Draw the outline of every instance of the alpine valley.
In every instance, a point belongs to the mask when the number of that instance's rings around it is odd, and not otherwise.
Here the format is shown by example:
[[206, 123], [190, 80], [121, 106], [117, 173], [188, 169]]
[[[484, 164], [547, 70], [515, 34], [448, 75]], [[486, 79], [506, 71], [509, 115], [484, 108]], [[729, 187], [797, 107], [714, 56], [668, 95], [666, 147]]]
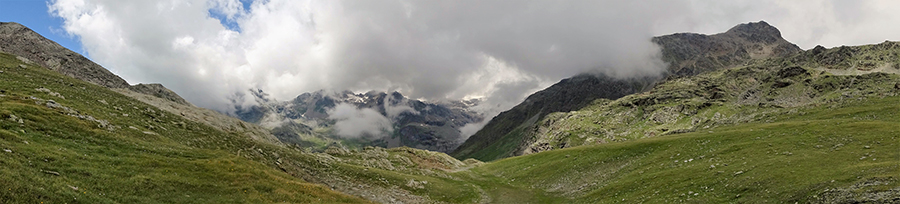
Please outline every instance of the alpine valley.
[[[0, 203], [900, 203], [900, 66], [900, 42], [803, 50], [782, 38], [779, 30], [763, 21], [737, 25], [724, 33], [710, 35], [683, 33], [653, 37], [669, 67], [664, 75], [621, 79], [590, 72], [568, 78], [533, 94], [516, 106], [490, 119], [485, 127], [464, 141], [461, 127], [489, 119], [470, 109], [482, 101], [420, 101], [398, 93], [321, 91], [302, 94], [289, 101], [273, 101], [260, 89], [251, 96], [258, 104], [228, 115], [195, 106], [160, 84], [130, 84], [104, 68], [17, 23], [0, 23], [0, 194]], [[385, 121], [382, 130], [354, 137], [341, 130], [340, 109], [369, 111]]]

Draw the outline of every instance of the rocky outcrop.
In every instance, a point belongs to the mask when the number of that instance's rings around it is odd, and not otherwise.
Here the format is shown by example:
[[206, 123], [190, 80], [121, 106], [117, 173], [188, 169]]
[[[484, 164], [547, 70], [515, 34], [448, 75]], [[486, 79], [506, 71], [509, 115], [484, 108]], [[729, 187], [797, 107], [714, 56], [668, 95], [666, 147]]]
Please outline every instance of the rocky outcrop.
[[[784, 40], [777, 29], [765, 22], [760, 22], [737, 25], [724, 33], [710, 35], [682, 33], [656, 37], [651, 40], [660, 46], [663, 60], [670, 64], [664, 77], [651, 77], [635, 79], [618, 79], [600, 76], [591, 78], [584, 75], [562, 80], [558, 83], [527, 98], [524, 102], [492, 119], [484, 128], [472, 136], [451, 155], [460, 159], [473, 158], [485, 161], [489, 161], [506, 157], [520, 155], [525, 151], [524, 146], [529, 146], [537, 138], [533, 135], [535, 122], [540, 121], [548, 114], [555, 112], [565, 112], [580, 109], [597, 99], [615, 99], [631, 94], [647, 90], [661, 80], [667, 80], [699, 74], [743, 64], [749, 61], [794, 55], [802, 51], [799, 47]], [[496, 143], [515, 143], [501, 145]]]
[[66, 48], [44, 37], [30, 29], [18, 23], [6, 22], [0, 22], [0, 51], [23, 57], [40, 65], [68, 76], [85, 81], [109, 88], [128, 88], [129, 84], [123, 79], [85, 57]]
[[773, 57], [782, 57], [796, 54], [802, 51], [799, 47], [783, 39], [779, 31], [774, 27], [763, 21], [743, 24], [734, 27], [723, 33], [712, 35], [689, 33], [680, 33], [656, 37], [651, 40], [660, 46], [663, 60], [670, 64], [668, 71], [670, 75], [678, 77], [685, 76], [691, 76], [701, 73], [742, 64], [753, 59], [765, 59]]

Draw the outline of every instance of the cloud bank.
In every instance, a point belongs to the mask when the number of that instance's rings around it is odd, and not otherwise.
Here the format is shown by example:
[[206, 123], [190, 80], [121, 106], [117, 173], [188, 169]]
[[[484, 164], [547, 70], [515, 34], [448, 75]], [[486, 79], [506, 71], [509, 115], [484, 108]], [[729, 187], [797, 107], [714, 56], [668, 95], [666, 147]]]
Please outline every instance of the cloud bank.
[[394, 130], [390, 120], [375, 110], [370, 108], [358, 108], [351, 104], [342, 103], [337, 105], [332, 109], [327, 110], [329, 118], [336, 121], [334, 129], [339, 136], [347, 138], [359, 138], [364, 137], [379, 138], [388, 135]]
[[[323, 89], [363, 92], [371, 90], [398, 91], [412, 98], [433, 100], [450, 99], [486, 98], [480, 110], [489, 114], [508, 109], [528, 95], [561, 79], [589, 70], [598, 70], [614, 76], [625, 77], [658, 73], [665, 67], [658, 59], [658, 48], [649, 41], [652, 36], [680, 32], [719, 33], [739, 23], [765, 20], [781, 29], [785, 38], [807, 49], [819, 44], [832, 46], [873, 43], [900, 36], [900, 28], [891, 25], [900, 20], [897, 1], [728, 1], [672, 0], [628, 1], [474, 1], [420, 1], [388, 0], [384, 1], [244, 0], [133, 0], [51, 0], [48, 12], [65, 20], [62, 29], [80, 39], [87, 54], [94, 60], [132, 83], [161, 82], [196, 105], [232, 113], [236, 100], [250, 90], [264, 90], [277, 100], [288, 100], [302, 93]], [[250, 96], [237, 105], [253, 104]]]

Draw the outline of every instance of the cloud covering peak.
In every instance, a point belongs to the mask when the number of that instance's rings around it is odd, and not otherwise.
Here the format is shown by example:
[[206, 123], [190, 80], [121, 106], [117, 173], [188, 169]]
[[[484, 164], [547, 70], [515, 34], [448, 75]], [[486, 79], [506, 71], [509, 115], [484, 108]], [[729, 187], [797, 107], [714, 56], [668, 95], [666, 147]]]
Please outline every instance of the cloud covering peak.
[[[805, 48], [846, 38], [849, 43], [884, 41], [884, 36], [897, 36], [897, 29], [878, 24], [900, 20], [889, 8], [893, 1], [868, 1], [847, 6], [844, 1], [821, 1], [801, 3], [778, 1], [767, 3], [744, 1], [713, 2], [684, 0], [618, 1], [607, 0], [589, 1], [414, 1], [396, 0], [378, 1], [248, 0], [134, 0], [51, 0], [49, 13], [64, 19], [63, 29], [80, 39], [88, 56], [132, 83], [158, 82], [164, 84], [195, 104], [225, 112], [233, 111], [234, 99], [250, 90], [264, 90], [277, 100], [286, 100], [313, 90], [399, 91], [411, 98], [432, 99], [456, 99], [486, 97], [486, 112], [497, 112], [512, 106], [529, 94], [563, 78], [587, 71], [600, 71], [614, 76], [625, 77], [660, 73], [666, 65], [658, 59], [658, 48], [648, 40], [653, 36], [684, 31], [721, 32], [738, 23], [763, 20], [780, 27], [786, 38]], [[238, 104], [253, 104], [251, 99]], [[882, 32], [860, 32], [868, 29]]]

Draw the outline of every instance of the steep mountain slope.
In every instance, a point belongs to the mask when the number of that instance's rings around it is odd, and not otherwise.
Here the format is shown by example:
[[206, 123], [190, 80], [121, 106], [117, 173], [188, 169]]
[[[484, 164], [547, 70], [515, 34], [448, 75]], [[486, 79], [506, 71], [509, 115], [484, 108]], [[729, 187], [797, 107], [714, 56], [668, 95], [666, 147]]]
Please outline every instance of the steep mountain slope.
[[[535, 122], [543, 120], [546, 115], [555, 112], [566, 112], [580, 109], [598, 98], [615, 99], [630, 94], [644, 91], [663, 78], [650, 77], [635, 79], [618, 79], [602, 76], [580, 75], [569, 79], [565, 79], [546, 89], [529, 96], [524, 102], [492, 119], [485, 127], [471, 137], [450, 155], [459, 158], [474, 158], [487, 161], [523, 154], [526, 150], [521, 148], [525, 144], [534, 142], [532, 135], [524, 134], [535, 128]], [[738, 25], [724, 33], [712, 35], [685, 33], [656, 37], [651, 40], [660, 46], [663, 60], [670, 64], [667, 70], [668, 79], [689, 76], [742, 64], [750, 61], [787, 56], [801, 51], [798, 47], [782, 39], [779, 31], [765, 22], [756, 22]]]
[[515, 153], [517, 147], [525, 138], [522, 133], [549, 113], [570, 111], [579, 109], [587, 105], [592, 101], [599, 98], [619, 98], [634, 93], [640, 92], [650, 87], [656, 79], [651, 77], [635, 79], [620, 80], [600, 75], [582, 74], [559, 82], [526, 98], [525, 101], [509, 110], [501, 113], [495, 117], [482, 129], [472, 136], [450, 155], [460, 158], [473, 158], [488, 161], [520, 154]]
[[139, 84], [131, 86], [126, 81], [99, 65], [79, 54], [67, 49], [20, 24], [0, 22], [0, 52], [10, 53], [26, 63], [32, 62], [67, 76], [109, 88], [175, 114], [181, 115], [213, 127], [219, 130], [242, 133], [250, 137], [275, 144], [279, 142], [269, 131], [207, 109], [196, 107], [189, 103], [174, 92], [159, 84]]
[[[886, 42], [881, 44], [848, 48], [844, 47], [830, 50], [811, 50], [789, 58], [775, 59], [730, 69], [712, 72], [694, 77], [673, 79], [659, 85], [650, 92], [628, 96], [615, 101], [597, 100], [592, 105], [576, 111], [551, 114], [529, 133], [535, 138], [534, 142], [525, 145], [526, 153], [598, 143], [604, 143], [704, 130], [712, 127], [750, 122], [769, 121], [785, 115], [804, 114], [803, 108], [818, 106], [837, 107], [842, 101], [873, 97], [896, 96], [898, 82], [894, 74], [900, 73], [900, 69], [895, 68], [900, 61], [900, 43]], [[843, 60], [880, 67], [876, 69], [862, 66], [828, 67], [833, 55], [844, 52], [849, 49], [855, 50], [853, 55], [847, 55]]]
[[[360, 147], [365, 146], [397, 147], [404, 146], [435, 151], [446, 152], [452, 151], [464, 140], [459, 129], [467, 124], [479, 122], [484, 118], [479, 114], [467, 109], [472, 106], [477, 105], [477, 101], [439, 102], [426, 102], [407, 98], [399, 93], [370, 92], [359, 94], [347, 91], [339, 93], [323, 91], [302, 94], [290, 101], [282, 102], [271, 100], [260, 90], [254, 93], [259, 105], [246, 108], [238, 108], [237, 115], [242, 120], [255, 123], [272, 129], [277, 137], [283, 142], [304, 147], [323, 148], [334, 143]], [[341, 120], [330, 116], [338, 104], [346, 104], [358, 109], [371, 109], [391, 123], [386, 131], [375, 134], [369, 133], [362, 135], [340, 135], [340, 127], [335, 126]]]
[[6, 22], [0, 22], [0, 51], [23, 57], [42, 66], [71, 77], [110, 88], [128, 88], [129, 84], [121, 78], [113, 74], [104, 68], [81, 55], [63, 47], [55, 42], [45, 38], [32, 30], [18, 23]]

